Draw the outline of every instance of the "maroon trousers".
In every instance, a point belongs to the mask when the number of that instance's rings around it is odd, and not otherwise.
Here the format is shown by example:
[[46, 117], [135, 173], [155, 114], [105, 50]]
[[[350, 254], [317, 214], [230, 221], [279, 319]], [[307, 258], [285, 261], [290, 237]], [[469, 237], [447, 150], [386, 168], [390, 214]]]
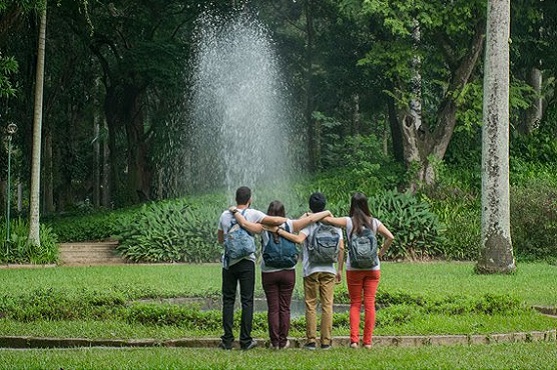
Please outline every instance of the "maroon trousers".
[[286, 344], [290, 326], [290, 308], [291, 300], [295, 283], [295, 269], [290, 270], [284, 270], [273, 272], [262, 272], [262, 284], [266, 296], [268, 308], [268, 323], [271, 345], [276, 348], [283, 348]]

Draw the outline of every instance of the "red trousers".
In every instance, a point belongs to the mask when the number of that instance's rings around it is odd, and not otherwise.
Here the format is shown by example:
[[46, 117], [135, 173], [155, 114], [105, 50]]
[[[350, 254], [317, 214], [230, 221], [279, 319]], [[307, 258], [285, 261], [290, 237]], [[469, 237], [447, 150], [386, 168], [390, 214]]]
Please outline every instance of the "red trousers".
[[380, 278], [380, 270], [347, 270], [346, 273], [348, 290], [350, 298], [350, 335], [351, 343], [359, 343], [360, 321], [360, 316], [362, 301], [364, 306], [364, 322], [363, 345], [371, 345], [373, 332], [375, 324], [375, 297]]

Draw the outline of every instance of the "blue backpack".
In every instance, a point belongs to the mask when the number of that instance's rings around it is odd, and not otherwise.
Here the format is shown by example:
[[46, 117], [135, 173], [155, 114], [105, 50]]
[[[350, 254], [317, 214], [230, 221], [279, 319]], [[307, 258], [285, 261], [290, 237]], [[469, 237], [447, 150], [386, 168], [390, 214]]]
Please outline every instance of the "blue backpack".
[[[298, 250], [295, 243], [283, 237], [277, 236], [267, 232], [269, 239], [266, 245], [264, 245], [262, 254], [266, 267], [283, 268], [290, 268], [296, 265], [298, 258]], [[288, 224], [285, 224], [285, 231], [290, 232]]]
[[315, 231], [314, 231], [310, 241], [307, 245], [308, 257], [310, 263], [319, 265], [336, 263], [338, 259], [340, 237], [337, 228], [331, 225], [318, 222]]
[[[238, 224], [233, 217], [230, 229], [229, 230], [225, 237], [224, 243], [225, 251], [225, 257], [229, 260], [237, 260], [248, 256], [256, 251], [255, 241], [252, 235]], [[243, 216], [246, 210], [244, 209], [242, 213]]]
[[351, 266], [357, 268], [372, 268], [379, 265], [377, 239], [375, 234], [369, 227], [364, 227], [360, 235], [353, 232], [349, 241], [349, 254]]

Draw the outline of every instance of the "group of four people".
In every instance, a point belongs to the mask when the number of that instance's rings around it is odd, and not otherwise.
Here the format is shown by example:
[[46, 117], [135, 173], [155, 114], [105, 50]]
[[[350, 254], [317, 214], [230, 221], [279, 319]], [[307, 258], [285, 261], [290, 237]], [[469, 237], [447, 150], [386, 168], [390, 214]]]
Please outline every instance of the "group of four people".
[[[286, 219], [284, 205], [278, 201], [271, 202], [266, 214], [251, 208], [251, 190], [244, 186], [236, 190], [236, 206], [224, 211], [220, 217], [218, 229], [218, 241], [222, 244], [232, 226], [237, 223], [251, 234], [262, 234], [262, 244], [266, 245], [269, 238], [277, 236], [302, 245], [302, 260], [306, 325], [306, 349], [317, 349], [317, 308], [318, 296], [321, 304], [320, 347], [327, 350], [332, 345], [333, 298], [335, 282], [341, 282], [344, 263], [344, 243], [341, 228], [345, 228], [349, 243], [354, 233], [358, 233], [366, 227], [383, 236], [384, 241], [378, 253], [379, 257], [383, 256], [393, 240], [393, 235], [382, 223], [371, 215], [366, 196], [358, 192], [352, 196], [349, 217], [335, 217], [326, 209], [326, 197], [321, 193], [312, 193], [309, 199], [310, 211], [297, 220]], [[234, 340], [233, 329], [234, 306], [237, 287], [239, 283], [242, 309], [240, 332], [240, 347], [245, 350], [255, 347], [257, 343], [251, 336], [255, 278], [255, 252], [235, 260], [228, 259], [225, 252], [223, 258], [222, 281], [222, 319], [224, 333], [221, 337], [220, 349], [231, 349]], [[267, 266], [261, 259], [262, 282], [268, 305], [268, 323], [271, 348], [281, 349], [289, 347], [288, 335], [290, 326], [290, 305], [295, 282], [295, 267], [277, 268]], [[370, 268], [357, 268], [352, 266], [349, 255], [346, 264], [346, 276], [350, 300], [350, 339], [352, 348], [358, 348], [360, 341], [360, 313], [362, 300], [364, 305], [364, 320], [363, 347], [371, 348], [373, 330], [375, 323], [375, 296], [380, 277], [380, 264]], [[312, 263], [309, 257], [308, 247], [319, 222], [335, 226], [339, 239], [337, 263]]]

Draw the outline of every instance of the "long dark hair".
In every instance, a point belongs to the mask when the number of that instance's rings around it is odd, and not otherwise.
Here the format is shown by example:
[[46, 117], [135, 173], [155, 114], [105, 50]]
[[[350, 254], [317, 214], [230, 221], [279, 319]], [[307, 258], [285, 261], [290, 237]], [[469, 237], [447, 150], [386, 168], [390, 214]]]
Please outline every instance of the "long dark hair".
[[[267, 215], [272, 216], [274, 216], [285, 217], [285, 208], [282, 202], [281, 202], [277, 200], [273, 200], [269, 205], [267, 211]], [[278, 244], [279, 238], [278, 233], [271, 233], [274, 239]]]
[[362, 225], [372, 229], [372, 221], [373, 217], [369, 209], [367, 197], [361, 192], [357, 192], [352, 195], [351, 202], [350, 211], [349, 215], [352, 219], [353, 226], [352, 233], [356, 232], [357, 234], [361, 234], [362, 230]]

